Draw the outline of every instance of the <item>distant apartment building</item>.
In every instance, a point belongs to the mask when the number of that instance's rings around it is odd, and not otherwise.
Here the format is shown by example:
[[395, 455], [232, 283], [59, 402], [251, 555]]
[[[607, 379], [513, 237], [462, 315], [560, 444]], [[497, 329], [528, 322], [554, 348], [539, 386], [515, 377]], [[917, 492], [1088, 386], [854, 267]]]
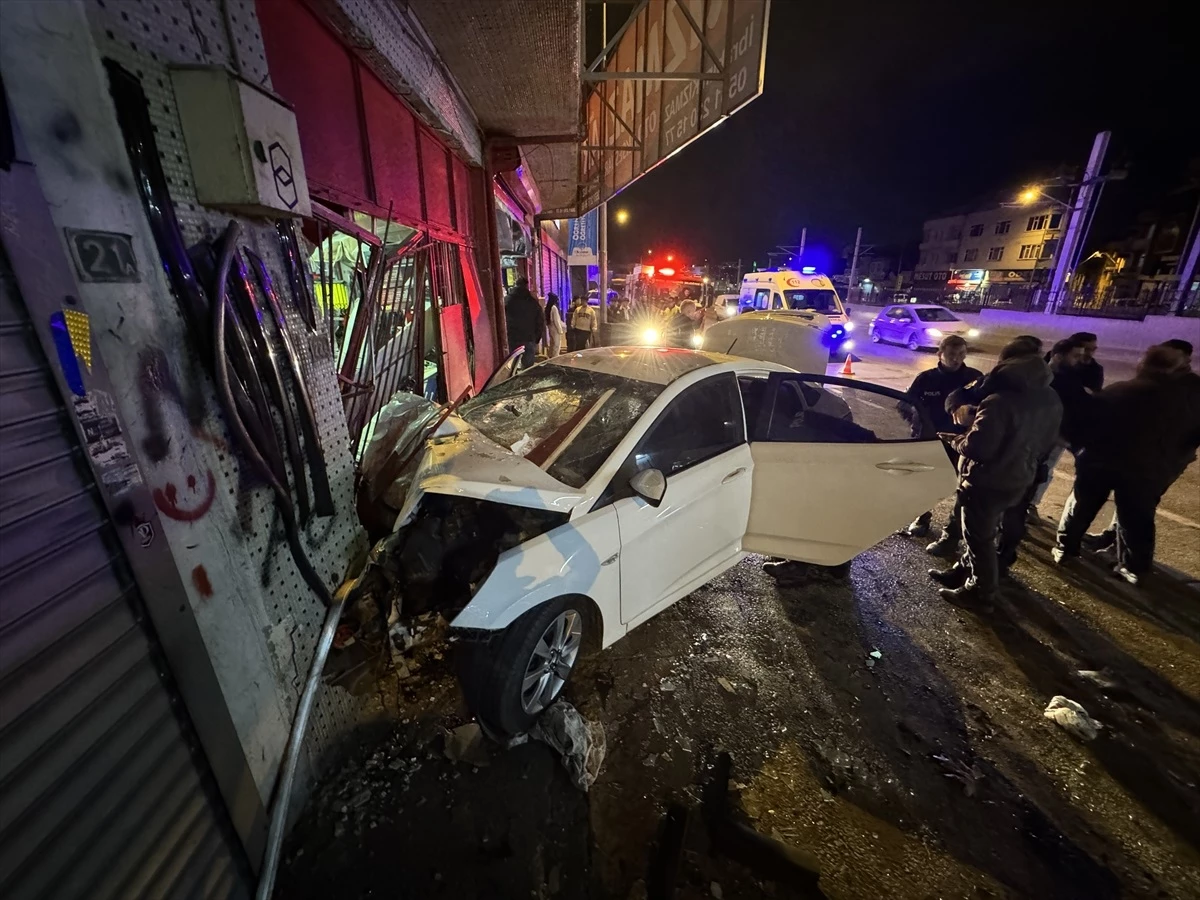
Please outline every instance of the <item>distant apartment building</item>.
[[927, 220], [924, 224], [920, 253], [914, 274], [914, 286], [919, 287], [972, 291], [1003, 285], [1038, 284], [1047, 280], [1056, 260], [1066, 218], [1060, 206], [1046, 203], [1015, 206], [998, 205]]

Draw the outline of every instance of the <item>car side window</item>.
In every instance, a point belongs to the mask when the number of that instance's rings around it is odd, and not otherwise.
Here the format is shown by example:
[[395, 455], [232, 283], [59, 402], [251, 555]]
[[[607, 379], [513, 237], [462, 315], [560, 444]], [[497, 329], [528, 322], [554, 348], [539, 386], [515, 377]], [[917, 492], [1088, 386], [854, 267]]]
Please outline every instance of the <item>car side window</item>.
[[761, 288], [755, 291], [753, 302], [753, 306], [755, 310], [767, 310], [769, 306], [771, 292], [769, 288]]
[[745, 427], [738, 383], [732, 372], [708, 378], [684, 390], [657, 419], [632, 453], [634, 472], [656, 467], [668, 477], [735, 447], [745, 441]]
[[780, 309], [784, 308], [783, 299], [779, 293], [774, 293], [772, 305], [772, 309]]
[[871, 443], [931, 439], [920, 412], [902, 394], [882, 388], [841, 384], [790, 375], [773, 376], [769, 414], [760, 418], [755, 430], [754, 440], [802, 443], [822, 442], [841, 443]]

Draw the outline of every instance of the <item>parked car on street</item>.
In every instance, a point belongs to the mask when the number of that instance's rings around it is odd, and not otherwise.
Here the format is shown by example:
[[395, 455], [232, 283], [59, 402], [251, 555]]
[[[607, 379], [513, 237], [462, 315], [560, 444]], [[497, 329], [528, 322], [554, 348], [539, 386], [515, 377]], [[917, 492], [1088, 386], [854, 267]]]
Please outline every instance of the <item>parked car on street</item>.
[[883, 308], [867, 328], [874, 343], [888, 342], [903, 344], [913, 351], [928, 348], [936, 348], [947, 334], [958, 334], [969, 340], [978, 338], [980, 331], [959, 318], [943, 306], [927, 304], [901, 303]]
[[437, 610], [459, 637], [463, 689], [473, 712], [496, 734], [526, 731], [569, 681], [581, 651], [603, 649], [753, 552], [825, 566], [840, 566], [952, 492], [956, 479], [942, 444], [902, 394], [873, 384], [795, 371], [774, 361], [679, 349], [616, 347], [564, 354], [495, 382], [441, 422], [406, 476], [394, 531], [374, 548], [369, 565], [350, 590], [350, 608], [364, 595], [395, 597], [400, 620]]

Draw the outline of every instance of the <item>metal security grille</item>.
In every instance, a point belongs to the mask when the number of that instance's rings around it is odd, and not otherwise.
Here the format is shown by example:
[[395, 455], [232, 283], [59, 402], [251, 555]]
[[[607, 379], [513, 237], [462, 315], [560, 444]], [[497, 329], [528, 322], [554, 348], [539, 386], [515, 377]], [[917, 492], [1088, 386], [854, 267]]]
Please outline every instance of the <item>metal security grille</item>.
[[251, 875], [167, 667], [44, 356], [11, 277], [7, 258], [0, 246], [0, 894], [7, 898], [222, 898], [247, 896]]

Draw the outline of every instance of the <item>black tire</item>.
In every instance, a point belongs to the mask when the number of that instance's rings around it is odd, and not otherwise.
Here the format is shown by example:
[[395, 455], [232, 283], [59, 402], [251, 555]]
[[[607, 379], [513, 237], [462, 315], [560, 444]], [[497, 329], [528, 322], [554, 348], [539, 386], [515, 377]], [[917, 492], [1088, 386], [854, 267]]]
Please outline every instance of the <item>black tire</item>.
[[508, 737], [529, 731], [544, 707], [529, 712], [522, 701], [522, 686], [536, 646], [552, 623], [565, 613], [573, 613], [578, 624], [580, 649], [572, 659], [568, 671], [554, 694], [555, 700], [568, 683], [588, 638], [589, 618], [583, 601], [570, 597], [561, 597], [543, 604], [519, 617], [505, 630], [489, 641], [467, 645], [460, 670], [460, 680], [471, 712], [491, 731], [499, 736]]
[[872, 331], [871, 336], [872, 342], [877, 343], [875, 344], [881, 343], [883, 339], [881, 337], [876, 331]]
[[912, 351], [919, 351], [921, 347], [916, 338], [915, 333], [911, 333], [907, 343], [908, 348]]

